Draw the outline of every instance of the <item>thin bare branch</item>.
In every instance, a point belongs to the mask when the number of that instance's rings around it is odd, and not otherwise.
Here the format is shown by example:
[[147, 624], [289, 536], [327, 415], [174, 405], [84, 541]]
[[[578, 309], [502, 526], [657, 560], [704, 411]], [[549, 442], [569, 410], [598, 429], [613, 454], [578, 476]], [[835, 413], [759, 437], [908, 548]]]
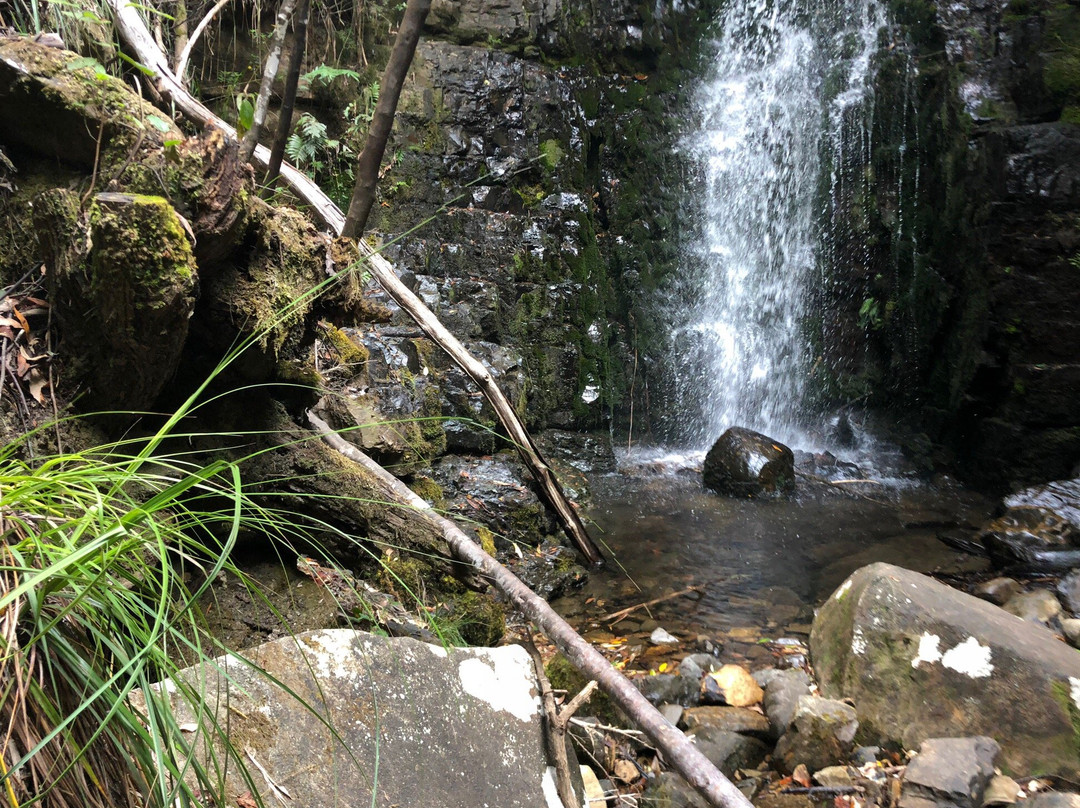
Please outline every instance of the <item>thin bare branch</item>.
[[186, 69], [194, 46], [215, 15], [228, 4], [231, 0], [219, 0], [197, 25], [184, 45], [176, 62], [174, 73], [180, 82], [184, 82]]

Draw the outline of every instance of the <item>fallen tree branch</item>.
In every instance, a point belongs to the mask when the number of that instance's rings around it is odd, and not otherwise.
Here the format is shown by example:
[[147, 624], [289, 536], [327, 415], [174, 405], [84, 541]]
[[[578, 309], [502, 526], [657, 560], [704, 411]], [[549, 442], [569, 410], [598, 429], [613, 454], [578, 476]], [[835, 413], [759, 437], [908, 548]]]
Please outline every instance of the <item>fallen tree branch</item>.
[[[530, 468], [547, 503], [555, 510], [565, 531], [589, 564], [599, 564], [602, 556], [522, 422], [483, 364], [471, 355], [414, 293], [398, 279], [389, 262], [374, 252], [364, 239], [355, 242], [367, 261], [366, 267], [387, 292], [477, 385], [492, 407], [525, 464]], [[134, 5], [124, 0], [108, 0], [119, 33], [141, 63], [156, 75], [158, 91], [171, 100], [185, 116], [203, 125], [213, 125], [232, 138], [236, 137], [235, 130], [193, 97], [171, 71], [165, 56], [158, 48]], [[345, 219], [341, 211], [312, 180], [288, 164], [282, 163], [281, 178], [299, 198], [311, 206], [313, 214], [335, 234], [341, 234]], [[260, 145], [254, 149], [253, 160], [265, 169], [269, 165], [270, 150]]]
[[685, 735], [666, 720], [629, 680], [616, 670], [604, 656], [586, 641], [542, 599], [534, 593], [505, 567], [485, 552], [451, 521], [435, 512], [427, 503], [369, 457], [335, 433], [325, 422], [309, 412], [308, 420], [328, 444], [349, 459], [361, 465], [386, 485], [386, 498], [413, 509], [436, 526], [457, 558], [469, 564], [486, 577], [508, 598], [511, 604], [542, 629], [576, 669], [595, 681], [662, 752], [673, 768], [713, 806], [728, 808], [750, 808], [750, 802], [704, 755]]
[[639, 609], [644, 608], [682, 596], [691, 592], [700, 592], [700, 586], [691, 586], [679, 591], [655, 598], [617, 611], [604, 616], [599, 619], [603, 622], [618, 622], [633, 612]]

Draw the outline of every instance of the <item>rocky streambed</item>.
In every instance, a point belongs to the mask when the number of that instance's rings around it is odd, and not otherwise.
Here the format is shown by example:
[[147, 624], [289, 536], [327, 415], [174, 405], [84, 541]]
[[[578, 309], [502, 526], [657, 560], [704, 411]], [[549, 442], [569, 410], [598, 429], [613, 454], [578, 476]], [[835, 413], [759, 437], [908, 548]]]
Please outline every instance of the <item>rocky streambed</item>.
[[[895, 477], [867, 473], [825, 454], [794, 453], [799, 481], [794, 495], [736, 500], [702, 490], [701, 476], [674, 457], [642, 459], [591, 479], [596, 522], [618, 562], [556, 605], [630, 674], [643, 692], [759, 804], [928, 805], [1075, 804], [1080, 759], [1080, 655], [1074, 650], [1077, 574], [1068, 572], [1075, 542], [1077, 485], [1069, 480], [1019, 492], [997, 504], [941, 478], [930, 484], [894, 466]], [[639, 780], [640, 804], [697, 805], [696, 798], [671, 774]]]

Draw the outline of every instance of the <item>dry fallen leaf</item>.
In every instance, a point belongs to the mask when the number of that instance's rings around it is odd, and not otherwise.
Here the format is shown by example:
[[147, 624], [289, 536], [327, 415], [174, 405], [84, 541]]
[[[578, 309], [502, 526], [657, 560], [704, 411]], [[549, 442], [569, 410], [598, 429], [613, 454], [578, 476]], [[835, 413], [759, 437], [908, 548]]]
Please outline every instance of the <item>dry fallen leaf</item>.
[[806, 766], [800, 762], [796, 767], [792, 775], [793, 781], [804, 787], [809, 788], [812, 783], [811, 778]]
[[238, 808], [258, 808], [258, 805], [251, 792], [249, 791], [238, 797], [237, 802]]
[[43, 392], [49, 383], [47, 377], [39, 367], [33, 367], [29, 375], [29, 391], [34, 399], [40, 404], [45, 404], [46, 400]]

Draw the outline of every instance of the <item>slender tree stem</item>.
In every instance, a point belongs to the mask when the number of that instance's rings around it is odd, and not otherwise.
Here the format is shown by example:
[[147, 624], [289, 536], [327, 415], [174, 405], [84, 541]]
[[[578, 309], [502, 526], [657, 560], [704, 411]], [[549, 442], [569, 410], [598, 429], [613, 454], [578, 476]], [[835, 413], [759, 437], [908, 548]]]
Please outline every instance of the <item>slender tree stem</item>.
[[291, 130], [294, 107], [305, 50], [310, 7], [310, 0], [300, 0], [300, 6], [297, 13], [294, 34], [294, 44], [288, 71], [275, 139], [272, 146], [265, 182], [266, 186], [271, 187], [279, 173], [284, 154], [285, 146]]
[[297, 0], [282, 0], [277, 16], [258, 96], [256, 100], [253, 122], [240, 144], [240, 158], [246, 162], [250, 161], [258, 141], [261, 129], [267, 114], [274, 81], [277, 75], [288, 23], [296, 6]]
[[431, 5], [431, 0], [408, 0], [388, 64], [383, 75], [378, 98], [364, 148], [358, 159], [355, 184], [342, 233], [345, 237], [356, 238], [363, 234], [375, 197], [380, 166], [393, 125], [396, 109], [407, 72], [412, 61], [423, 25]]
[[218, 0], [214, 7], [209, 11], [197, 25], [184, 45], [177, 59], [174, 72], [178, 80], [183, 83], [187, 65], [191, 55], [193, 47], [214, 17], [231, 0]]

